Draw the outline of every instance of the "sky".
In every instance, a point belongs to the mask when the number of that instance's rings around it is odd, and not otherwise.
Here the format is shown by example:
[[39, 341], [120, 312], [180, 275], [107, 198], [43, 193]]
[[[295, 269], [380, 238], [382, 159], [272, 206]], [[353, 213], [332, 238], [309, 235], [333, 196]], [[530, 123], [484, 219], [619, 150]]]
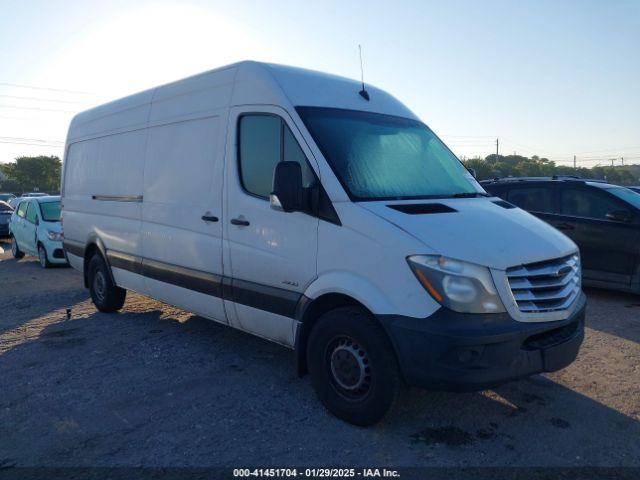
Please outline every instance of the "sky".
[[539, 155], [563, 164], [572, 164], [574, 154], [582, 167], [600, 164], [640, 163], [640, 0], [439, 0], [332, 1], [168, 0], [0, 0], [0, 163], [22, 155], [60, 155], [69, 122], [75, 112], [139, 91], [240, 60], [251, 59], [304, 67], [359, 79], [360, 73], [358, 46], [362, 44], [365, 82], [390, 91], [429, 125], [460, 158], [495, 154], [497, 138], [501, 154]]

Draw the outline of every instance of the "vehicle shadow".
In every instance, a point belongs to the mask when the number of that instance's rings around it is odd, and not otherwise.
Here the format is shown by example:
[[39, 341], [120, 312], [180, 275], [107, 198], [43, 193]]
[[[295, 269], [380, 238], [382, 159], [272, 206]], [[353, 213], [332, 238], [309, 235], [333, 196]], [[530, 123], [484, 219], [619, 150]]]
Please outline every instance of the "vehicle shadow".
[[290, 466], [382, 465], [405, 466], [437, 465], [494, 466], [640, 465], [640, 422], [601, 403], [539, 375], [486, 392], [458, 394], [407, 389], [394, 412], [383, 423], [371, 428], [356, 428], [329, 415], [316, 399], [308, 378], [297, 379], [291, 350], [193, 315], [179, 319], [162, 309], [133, 311], [126, 305], [122, 313], [109, 315], [96, 312], [46, 326], [37, 338], [16, 345], [0, 356], [0, 408], [0, 460], [17, 465], [107, 466], [122, 465], [170, 466]]
[[584, 288], [588, 299], [598, 300], [587, 304], [588, 313], [586, 326], [590, 328], [635, 342], [640, 344], [640, 295], [594, 288]]
[[16, 327], [24, 323], [57, 310], [69, 308], [79, 302], [88, 298], [88, 291], [83, 287], [81, 275], [70, 268], [58, 268], [42, 269], [36, 258], [28, 257], [18, 260], [5, 253], [0, 263], [0, 279], [11, 281], [0, 281], [0, 305], [4, 313], [11, 311], [11, 315], [0, 314], [0, 333]]

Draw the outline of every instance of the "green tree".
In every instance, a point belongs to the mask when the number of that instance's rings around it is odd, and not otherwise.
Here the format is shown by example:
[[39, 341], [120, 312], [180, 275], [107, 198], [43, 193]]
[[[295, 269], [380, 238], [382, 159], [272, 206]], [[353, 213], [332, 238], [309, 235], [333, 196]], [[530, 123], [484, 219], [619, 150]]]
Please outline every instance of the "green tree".
[[478, 157], [464, 161], [466, 166], [475, 170], [478, 180], [507, 177], [569, 175], [589, 179], [599, 179], [622, 185], [635, 185], [640, 183], [640, 166], [635, 165], [619, 166], [600, 166], [591, 168], [579, 167], [575, 169], [571, 166], [558, 166], [551, 160], [534, 155], [530, 158], [517, 155], [507, 155], [507, 156], [491, 154], [483, 159]]
[[52, 193], [58, 192], [60, 183], [61, 171], [61, 160], [56, 156], [43, 156], [29, 157], [23, 156], [15, 159], [15, 162], [2, 165], [2, 171], [6, 177], [5, 181], [0, 183], [0, 185], [6, 183], [11, 185], [14, 190], [17, 186], [20, 191], [28, 191], [37, 190]]

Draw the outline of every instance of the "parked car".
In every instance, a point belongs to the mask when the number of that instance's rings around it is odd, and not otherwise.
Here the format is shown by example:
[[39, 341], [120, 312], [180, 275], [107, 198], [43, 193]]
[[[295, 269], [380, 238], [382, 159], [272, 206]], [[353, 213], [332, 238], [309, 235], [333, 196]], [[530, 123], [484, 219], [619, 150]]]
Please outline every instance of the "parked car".
[[431, 389], [479, 390], [538, 372], [559, 370], [574, 361], [583, 338], [585, 299], [580, 286], [580, 267], [577, 247], [565, 235], [524, 211], [489, 197], [451, 151], [410, 110], [386, 92], [353, 80], [295, 68], [243, 61], [125, 98], [74, 116], [68, 131], [62, 185], [64, 244], [71, 266], [80, 271], [98, 310], [111, 313], [123, 307], [127, 288], [295, 349], [299, 374], [310, 372], [313, 388], [330, 412], [353, 424], [368, 425], [383, 418], [403, 382]]
[[640, 195], [627, 188], [600, 181], [594, 181], [569, 177], [555, 177], [535, 178], [509, 178], [480, 182], [487, 191], [537, 216], [569, 236], [580, 248], [584, 284], [604, 288], [640, 293]]
[[40, 197], [49, 196], [49, 194], [44, 192], [27, 192], [29, 193], [24, 193], [22, 194], [22, 198]]
[[14, 210], [16, 209], [22, 197], [14, 197], [7, 201], [7, 202]]
[[9, 204], [4, 201], [0, 201], [0, 238], [5, 238], [9, 236], [9, 224], [11, 216], [13, 209]]
[[10, 193], [0, 193], [0, 201], [8, 202], [12, 199], [17, 197], [14, 194]]
[[63, 250], [60, 220], [60, 196], [39, 196], [30, 198], [23, 198], [18, 205], [17, 209], [12, 214], [9, 227], [12, 240], [12, 253], [15, 258], [20, 259], [26, 254], [38, 256], [41, 267], [47, 268], [54, 264], [66, 264], [67, 260]]

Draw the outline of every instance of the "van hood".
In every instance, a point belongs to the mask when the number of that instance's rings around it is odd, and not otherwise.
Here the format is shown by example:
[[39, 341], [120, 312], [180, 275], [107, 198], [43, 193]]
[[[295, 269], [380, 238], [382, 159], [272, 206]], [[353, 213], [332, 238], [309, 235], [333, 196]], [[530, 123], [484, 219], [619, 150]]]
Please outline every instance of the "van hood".
[[[566, 236], [548, 224], [519, 208], [505, 208], [497, 203], [506, 203], [495, 197], [489, 198], [475, 198], [443, 199], [422, 201], [400, 202], [395, 201], [375, 202], [363, 202], [359, 205], [393, 224], [422, 242], [431, 251], [419, 252], [410, 252], [410, 254], [433, 253], [497, 269], [504, 270], [509, 267], [562, 257], [577, 251], [576, 245]], [[427, 207], [435, 213], [404, 213], [389, 206], [420, 205], [439, 204], [444, 208]], [[448, 208], [454, 211], [439, 212]]]

